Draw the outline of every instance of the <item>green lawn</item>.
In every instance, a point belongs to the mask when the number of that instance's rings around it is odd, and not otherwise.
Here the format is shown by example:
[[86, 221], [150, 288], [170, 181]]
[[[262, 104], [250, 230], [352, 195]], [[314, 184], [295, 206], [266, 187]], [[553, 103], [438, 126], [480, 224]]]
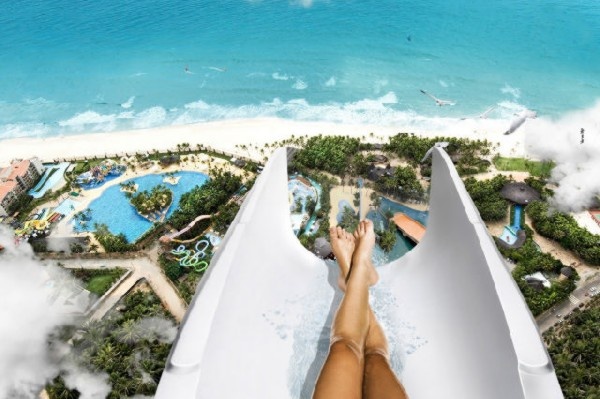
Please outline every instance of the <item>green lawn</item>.
[[503, 171], [520, 171], [529, 172], [532, 176], [541, 177], [549, 177], [552, 169], [556, 165], [551, 161], [533, 161], [522, 158], [517, 158], [499, 157], [500, 156], [494, 158], [493, 162], [497, 169]]
[[101, 297], [126, 271], [125, 269], [115, 268], [116, 269], [95, 270], [73, 269], [72, 271], [74, 275], [84, 283], [87, 290]]

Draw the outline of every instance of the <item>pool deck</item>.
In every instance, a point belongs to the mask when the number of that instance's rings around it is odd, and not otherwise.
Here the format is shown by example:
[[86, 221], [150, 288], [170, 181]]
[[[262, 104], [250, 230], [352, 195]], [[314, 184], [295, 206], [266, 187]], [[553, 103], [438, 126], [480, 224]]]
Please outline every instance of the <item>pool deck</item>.
[[396, 225], [399, 230], [407, 237], [417, 244], [420, 242], [425, 234], [426, 229], [422, 224], [402, 213], [398, 212], [399, 213], [395, 213], [392, 219]]

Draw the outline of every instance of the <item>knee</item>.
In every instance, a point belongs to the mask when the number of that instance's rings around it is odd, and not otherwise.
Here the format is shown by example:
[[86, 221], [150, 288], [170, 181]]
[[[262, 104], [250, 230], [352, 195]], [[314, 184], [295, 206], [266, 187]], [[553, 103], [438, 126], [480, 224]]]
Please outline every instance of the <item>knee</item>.
[[364, 352], [364, 354], [365, 358], [370, 357], [379, 357], [383, 359], [384, 361], [389, 362], [390, 358], [389, 352], [385, 346], [381, 347], [378, 347], [366, 348]]
[[350, 352], [360, 360], [362, 360], [364, 356], [364, 349], [362, 345], [358, 343], [353, 340], [343, 337], [332, 337], [330, 345], [330, 353], [339, 353]]

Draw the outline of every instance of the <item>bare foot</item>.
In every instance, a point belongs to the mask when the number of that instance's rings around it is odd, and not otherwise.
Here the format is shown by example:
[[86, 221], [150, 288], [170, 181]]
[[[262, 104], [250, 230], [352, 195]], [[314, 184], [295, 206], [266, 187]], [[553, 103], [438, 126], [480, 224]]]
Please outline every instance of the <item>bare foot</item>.
[[375, 243], [375, 235], [372, 221], [366, 219], [361, 221], [353, 234], [356, 241], [356, 247], [352, 259], [352, 263], [353, 267], [361, 263], [365, 264], [369, 269], [369, 285], [373, 285], [378, 281], [379, 277], [377, 271], [376, 271], [372, 262], [372, 254]]
[[335, 256], [339, 266], [340, 270], [338, 281], [338, 285], [341, 290], [345, 292], [346, 286], [346, 278], [350, 269], [353, 254], [355, 247], [355, 237], [340, 227], [330, 227], [330, 241], [333, 253]]

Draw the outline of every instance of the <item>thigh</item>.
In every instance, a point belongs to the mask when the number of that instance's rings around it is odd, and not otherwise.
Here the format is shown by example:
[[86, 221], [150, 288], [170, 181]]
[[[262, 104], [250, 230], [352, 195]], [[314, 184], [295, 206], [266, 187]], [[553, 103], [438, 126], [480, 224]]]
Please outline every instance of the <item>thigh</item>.
[[364, 399], [407, 399], [408, 397], [402, 385], [391, 369], [389, 363], [385, 357], [379, 354], [365, 355], [363, 394]]
[[363, 359], [359, 349], [354, 345], [345, 343], [341, 340], [332, 344], [327, 358], [316, 383], [313, 399], [360, 399], [362, 395], [363, 367]]

